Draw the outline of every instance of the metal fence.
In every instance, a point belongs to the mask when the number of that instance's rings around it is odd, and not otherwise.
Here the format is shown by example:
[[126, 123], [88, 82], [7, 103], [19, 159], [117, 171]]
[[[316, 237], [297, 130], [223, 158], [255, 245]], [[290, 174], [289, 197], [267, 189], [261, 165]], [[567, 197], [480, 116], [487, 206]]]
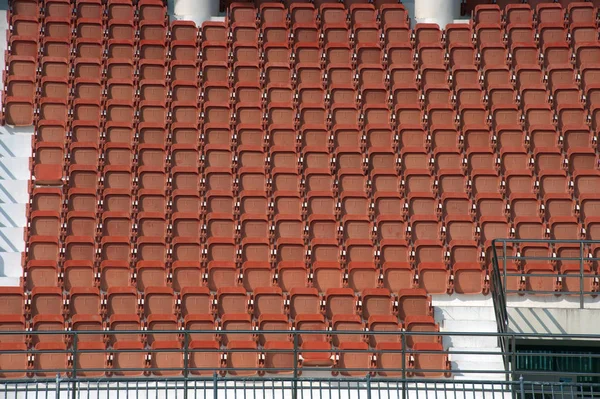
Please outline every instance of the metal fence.
[[[600, 241], [582, 240], [532, 240], [510, 239], [494, 239], [492, 243], [493, 257], [492, 261], [493, 267], [492, 277], [501, 277], [495, 281], [492, 281], [492, 289], [497, 291], [494, 299], [499, 301], [498, 306], [506, 308], [506, 299], [498, 297], [499, 293], [503, 296], [514, 294], [555, 295], [562, 295], [571, 297], [578, 296], [580, 308], [584, 308], [586, 299], [598, 296], [600, 288], [598, 284], [598, 276], [590, 265], [600, 261], [600, 258], [593, 256], [592, 248], [600, 245]], [[553, 290], [531, 289], [525, 282], [526, 275], [545, 282], [541, 285], [555, 286]], [[543, 256], [531, 256], [522, 253], [527, 248], [537, 248], [544, 252], [551, 249], [553, 255]], [[531, 265], [537, 263], [537, 267], [533, 265], [534, 273], [527, 274], [514, 269], [524, 264]], [[576, 256], [559, 256], [557, 249], [566, 250], [567, 254]], [[560, 272], [562, 264], [568, 265], [569, 274]], [[516, 290], [508, 280], [516, 281], [520, 286]], [[576, 281], [574, 284], [566, 284], [566, 278]], [[552, 272], [556, 265], [559, 273]], [[544, 264], [549, 272], [544, 272]]]
[[367, 377], [350, 380], [314, 378], [300, 380], [292, 378], [271, 379], [259, 378], [245, 378], [225, 379], [215, 374], [211, 377], [199, 379], [173, 378], [161, 381], [152, 379], [143, 380], [135, 379], [116, 381], [76, 379], [78, 380], [58, 379], [51, 381], [24, 383], [0, 383], [0, 397], [7, 399], [98, 399], [112, 398], [159, 399], [165, 398], [200, 399], [401, 399], [577, 399], [591, 399], [600, 398], [600, 384], [537, 382], [529, 382], [521, 378], [517, 381], [501, 382], [423, 380], [385, 380]]
[[[424, 331], [377, 331], [329, 330], [299, 331], [216, 330], [204, 331], [161, 330], [151, 331], [56, 331], [0, 332], [0, 337], [15, 336], [24, 342], [70, 342], [67, 346], [60, 345], [40, 350], [36, 344], [24, 351], [17, 348], [0, 348], [0, 359], [7, 359], [11, 355], [27, 359], [26, 368], [19, 362], [1, 361], [0, 376], [14, 379], [16, 375], [23, 380], [43, 381], [56, 378], [89, 377], [117, 379], [134, 375], [138, 377], [167, 378], [176, 377], [203, 378], [216, 372], [220, 376], [265, 375], [272, 378], [300, 378], [326, 375], [359, 378], [367, 375], [397, 379], [458, 377], [468, 379], [483, 374], [491, 376], [490, 380], [511, 380], [522, 374], [526, 379], [537, 378], [541, 373], [547, 378], [570, 377], [573, 381], [588, 382], [597, 377], [600, 384], [600, 353], [586, 350], [552, 354], [549, 361], [538, 360], [550, 356], [547, 350], [519, 352], [517, 343], [526, 340], [546, 338], [578, 341], [589, 347], [600, 347], [600, 334], [544, 336], [537, 334]], [[194, 345], [194, 337], [218, 334], [226, 341], [212, 349]], [[114, 346], [118, 336], [139, 336], [145, 344], [125, 348]], [[175, 347], [156, 349], [147, 342], [150, 334], [157, 343], [162, 338], [178, 336]], [[267, 345], [252, 345], [253, 342], [269, 341], [268, 336], [286, 337], [285, 346], [272, 349]], [[140, 359], [138, 363], [123, 367], [112, 362], [120, 355]], [[250, 346], [245, 348], [233, 347], [227, 344], [236, 341], [236, 337], [250, 338]], [[91, 349], [83, 344], [94, 336], [102, 342], [99, 349]], [[309, 356], [314, 359], [315, 355], [325, 363], [316, 364], [309, 362]], [[202, 363], [208, 354], [213, 354], [214, 363]], [[89, 355], [97, 355], [100, 362], [89, 362]], [[322, 342], [324, 346], [310, 346], [309, 342]], [[377, 345], [383, 342], [394, 342], [396, 345]], [[88, 356], [88, 362], [82, 362], [83, 356]], [[423, 342], [435, 345], [418, 345]]]

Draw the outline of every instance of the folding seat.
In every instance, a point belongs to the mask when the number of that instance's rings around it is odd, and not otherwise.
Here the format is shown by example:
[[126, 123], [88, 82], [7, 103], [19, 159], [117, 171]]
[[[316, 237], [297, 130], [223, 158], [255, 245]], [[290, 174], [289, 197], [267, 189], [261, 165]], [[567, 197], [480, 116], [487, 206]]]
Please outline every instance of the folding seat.
[[382, 26], [388, 25], [393, 23], [398, 24], [407, 24], [408, 16], [404, 6], [401, 4], [382, 4], [379, 8], [379, 10]]
[[[357, 25], [354, 29], [354, 35], [352, 36], [356, 45], [365, 45], [369, 44], [374, 45], [380, 45], [382, 34], [379, 27], [376, 23], [364, 23]], [[346, 36], [342, 30], [338, 35], [339, 39], [344, 39]], [[341, 40], [332, 40], [335, 42], [344, 42]], [[332, 42], [331, 40], [328, 42]]]
[[554, 116], [553, 112], [548, 104], [539, 104], [535, 105], [527, 105], [525, 108], [523, 113], [525, 122], [525, 126], [529, 129], [531, 129], [536, 126], [543, 125], [547, 126], [552, 125], [554, 120]]
[[29, 314], [33, 317], [46, 314], [53, 315], [61, 315], [64, 310], [64, 305], [62, 291], [59, 287], [34, 287], [29, 295], [28, 304], [29, 304], [27, 314]]
[[526, 109], [529, 106], [535, 106], [539, 105], [543, 106], [547, 104], [549, 99], [549, 94], [544, 84], [522, 84], [520, 90], [521, 102]]
[[67, 220], [67, 234], [71, 236], [84, 236], [95, 237], [97, 231], [96, 218], [95, 213], [89, 212], [70, 211], [67, 214], [66, 222]]
[[109, 40], [129, 40], [133, 41], [135, 38], [135, 29], [133, 25], [133, 20], [123, 19], [110, 19], [108, 22], [108, 36]]
[[260, 4], [259, 9], [260, 20], [261, 26], [270, 23], [285, 23], [287, 16], [287, 11], [283, 4], [269, 2], [267, 3]]
[[1, 353], [0, 358], [0, 378], [25, 378], [28, 369], [29, 357], [27, 350], [27, 346], [23, 343], [2, 342], [4, 343], [0, 343], [0, 349]]
[[16, 97], [5, 97], [4, 118], [6, 124], [14, 126], [29, 126], [33, 124], [34, 112], [33, 102], [32, 98]]
[[565, 42], [551, 42], [546, 44], [542, 47], [543, 63], [546, 68], [553, 67], [558, 67], [570, 65], [570, 61], [572, 57], [572, 53], [569, 45]]
[[[11, 56], [28, 57], [32, 58], [37, 59], [38, 53], [38, 41], [37, 37], [25, 37], [21, 36], [11, 35], [9, 41], [9, 51]], [[68, 56], [60, 52], [48, 54], [45, 50], [44, 55], [49, 56], [61, 56], [66, 59]], [[46, 37], [43, 42], [43, 48], [46, 50], [46, 45], [47, 41]]]
[[253, 4], [245, 3], [233, 3], [229, 6], [228, 15], [228, 20], [232, 23], [256, 23], [257, 17], [257, 11]]
[[597, 63], [600, 58], [600, 47], [595, 41], [591, 43], [583, 43], [575, 45], [575, 53], [576, 65], [581, 68], [586, 65], [593, 65]]
[[162, 2], [155, 0], [142, 0], [138, 5], [138, 9], [140, 22], [143, 21], [149, 21], [164, 22], [165, 20], [166, 9]]
[[[229, 343], [242, 340], [246, 340], [250, 341], [256, 338], [254, 334], [244, 333], [236, 333], [231, 331], [251, 331], [253, 328], [252, 318], [250, 315], [243, 313], [229, 313], [221, 316], [221, 330], [225, 332], [221, 335], [221, 339], [225, 345]], [[225, 333], [229, 331], [231, 333]]]
[[134, 120], [134, 114], [133, 105], [130, 101], [120, 100], [108, 100], [106, 104], [106, 120], [109, 122], [129, 122]]
[[595, 20], [594, 22], [582, 23], [574, 23], [569, 26], [570, 36], [575, 48], [579, 44], [593, 42], [595, 42], [598, 38], [597, 30]]
[[52, 342], [42, 342], [35, 345], [35, 349], [36, 353], [33, 356], [33, 369], [32, 373], [37, 377], [49, 377], [54, 375], [57, 373], [66, 373], [68, 370], [68, 353], [64, 343]]
[[[133, 342], [142, 342], [142, 326], [139, 317], [133, 314], [118, 314], [111, 316], [108, 320], [106, 332], [107, 340], [114, 346], [118, 341]], [[124, 331], [140, 331], [140, 334], [132, 333], [133, 334], [121, 333]]]
[[394, 310], [393, 299], [388, 289], [384, 288], [368, 288], [362, 291], [361, 300], [361, 310], [363, 318], [369, 320], [373, 317], [390, 315], [394, 314]]
[[[19, 56], [9, 55], [7, 59], [7, 71], [9, 76], [13, 76], [34, 77], [36, 74], [37, 57]], [[52, 72], [52, 68], [48, 68], [47, 64], [51, 64], [46, 57], [42, 57], [41, 64], [41, 71], [44, 76], [49, 76]], [[59, 60], [61, 61], [59, 69], [61, 71], [57, 71], [56, 75], [62, 76], [62, 72], [66, 72], [67, 66], [67, 60]]]
[[[410, 49], [411, 32], [410, 27], [404, 22], [391, 22], [383, 25], [384, 37], [384, 43], [387, 49], [389, 49], [395, 46], [406, 46]], [[412, 65], [412, 61], [408, 63]]]
[[[107, 75], [108, 79], [133, 79], [134, 71], [133, 64], [133, 60], [125, 59], [109, 59], [107, 62]], [[93, 61], [98, 61], [90, 59], [89, 65], [80, 61], [82, 59], [76, 59], [76, 74], [80, 77], [84, 76], [88, 73], [92, 76], [100, 78], [101, 76], [100, 69], [100, 65], [92, 64]], [[148, 70], [148, 66], [144, 66], [143, 61], [140, 62], [140, 72]], [[78, 69], [82, 70], [78, 73], [77, 62], [83, 65]], [[141, 76], [146, 76], [144, 72]]]
[[[166, 27], [163, 22], [149, 21], [141, 21], [139, 24], [139, 37], [141, 41], [165, 41], [167, 35], [167, 31]], [[177, 42], [174, 38], [172, 42]]]
[[[162, 287], [166, 286], [167, 276], [167, 271], [164, 266], [160, 261], [138, 260], [136, 263], [136, 268], [134, 278], [136, 279], [137, 287], [141, 292], [145, 291], [148, 287]], [[138, 240], [142, 240], [143, 248], [148, 252], [147, 246], [145, 245], [148, 238], [142, 237]], [[164, 244], [158, 247], [162, 250], [160, 247], [164, 246]]]
[[136, 315], [138, 312], [138, 294], [136, 289], [132, 287], [109, 287], [106, 298], [106, 309], [109, 316], [116, 315]]
[[437, 343], [441, 341], [441, 337], [434, 335], [422, 335], [419, 333], [432, 333], [441, 331], [432, 316], [418, 315], [413, 315], [405, 317], [404, 324], [405, 331], [410, 333], [406, 335], [406, 346], [413, 348], [416, 343]]
[[4, 287], [0, 296], [0, 314], [4, 316], [7, 315], [13, 315], [17, 314], [19, 315], [24, 313], [24, 298], [23, 288], [19, 287]]
[[29, 216], [28, 236], [32, 235], [43, 236], [59, 236], [61, 232], [60, 214], [52, 211], [33, 211]]
[[[531, 46], [535, 46], [535, 36], [536, 34], [533, 25], [530, 23], [511, 23], [506, 28], [508, 39], [508, 46], [513, 50], [521, 47], [528, 48]], [[513, 59], [513, 65], [518, 65], [518, 60]]]
[[489, 5], [481, 4], [476, 6], [473, 14], [473, 18], [476, 25], [488, 23], [501, 23], [501, 17], [502, 13], [498, 5]]
[[439, 65], [443, 65], [445, 60], [445, 54], [444, 50], [440, 44], [434, 44], [422, 44], [417, 47], [417, 53], [416, 55], [418, 62], [419, 67], [423, 67], [428, 65], [435, 66]]
[[101, 297], [98, 288], [86, 287], [75, 287], [71, 289], [69, 294], [66, 299], [66, 306], [68, 306], [70, 316], [79, 315], [95, 315], [100, 313], [101, 307]]
[[427, 295], [426, 291], [422, 289], [405, 289], [398, 292], [398, 316], [400, 320], [406, 320], [407, 317], [412, 316], [428, 316], [432, 315], [431, 300]]
[[106, 261], [108, 260], [113, 261], [120, 261], [129, 262], [131, 254], [132, 249], [129, 241], [129, 231], [127, 231], [127, 235], [119, 237], [110, 237], [104, 236], [101, 240], [100, 246], [101, 254], [101, 260]]
[[117, 341], [113, 345], [111, 356], [112, 356], [112, 367], [111, 371], [114, 376], [141, 376], [144, 372], [147, 352], [141, 342], [131, 341]]
[[119, 261], [109, 261], [105, 260], [101, 262], [100, 269], [100, 287], [103, 291], [107, 291], [110, 286], [126, 286], [131, 284], [133, 276], [132, 275], [132, 270], [127, 262]]
[[342, 376], [363, 376], [368, 373], [371, 366], [372, 357], [372, 353], [368, 352], [368, 345], [363, 342], [341, 342], [338, 348], [338, 360], [336, 361], [334, 371], [332, 371], [332, 375], [337, 375], [338, 371]]
[[[507, 63], [507, 51], [503, 45], [490, 43], [480, 45], [480, 60], [481, 66], [485, 69], [496, 67], [504, 67]], [[487, 84], [491, 83], [489, 79], [484, 80]], [[501, 83], [506, 83], [504, 82], [498, 82]]]
[[545, 23], [541, 22], [537, 27], [539, 38], [540, 47], [545, 48], [552, 43], [562, 43], [566, 41], [567, 37], [567, 33], [562, 22], [558, 23]]
[[77, 18], [85, 18], [94, 19], [98, 20], [102, 18], [103, 10], [102, 4], [98, 1], [94, 0], [77, 0], [75, 9]]
[[[2, 340], [0, 344], [11, 344], [13, 345], [24, 344], [26, 337], [25, 330], [26, 323], [24, 317], [21, 315], [6, 315], [1, 317], [0, 324], [0, 331], [5, 333], [10, 333], [2, 336]], [[46, 335], [45, 338], [47, 339], [53, 336], [50, 335]], [[16, 334], [9, 334], [13, 332]], [[63, 339], [60, 336], [59, 339]]]
[[544, 294], [550, 294], [559, 290], [557, 274], [554, 270], [552, 265], [549, 263], [534, 261], [536, 263], [530, 264], [526, 264], [524, 268], [525, 289], [528, 293], [537, 294], [535, 293]]
[[270, 341], [265, 343], [264, 348], [265, 351], [264, 356], [264, 363], [263, 367], [268, 374], [289, 374], [293, 372], [297, 362], [296, 355], [294, 352], [294, 344], [290, 342], [280, 341]]
[[[78, 345], [81, 343], [104, 343], [106, 338], [107, 338], [103, 331], [103, 324], [102, 317], [98, 314], [86, 315], [75, 315], [71, 318], [71, 322], [69, 324], [69, 331], [83, 332], [77, 336]], [[94, 333], [88, 333], [90, 332], [96, 332]]]
[[38, 20], [37, 16], [13, 15], [10, 22], [11, 28], [11, 35], [26, 37], [37, 38], [40, 34], [40, 29]]
[[470, 26], [466, 24], [447, 24], [444, 30], [443, 40], [445, 41], [447, 47], [449, 48], [453, 45], [469, 44], [472, 42], [472, 38], [473, 34]]
[[448, 357], [443, 351], [442, 343], [415, 343], [413, 350], [415, 351], [411, 355], [409, 366], [412, 370], [407, 375], [418, 377], [435, 377], [450, 376], [450, 362], [448, 361]]
[[[90, 19], [85, 18], [76, 20], [76, 37], [78, 38], [99, 40], [103, 39], [104, 31], [102, 25], [102, 21], [99, 19]], [[71, 38], [71, 29], [69, 20], [64, 20], [62, 21], [54, 21], [52, 28], [54, 32], [50, 31], [50, 36], [55, 37], [62, 37]], [[46, 29], [50, 29], [49, 26], [48, 19], [46, 19]]]
[[474, 64], [476, 55], [475, 50], [472, 44], [468, 43], [454, 43], [450, 45], [449, 52], [449, 65], [453, 68], [457, 67], [470, 66]]
[[590, 148], [580, 148], [576, 149], [570, 149], [567, 153], [569, 172], [572, 174], [576, 172], [583, 172], [595, 170], [597, 167], [597, 158], [594, 153]]
[[334, 314], [345, 314], [347, 315], [356, 314], [357, 310], [357, 299], [353, 291], [348, 288], [329, 288], [325, 294], [325, 313], [327, 318], [332, 319]]
[[107, 5], [107, 11], [109, 20], [119, 19], [120, 18], [134, 21], [134, 7], [129, 0], [110, 0]]
[[531, 25], [533, 21], [533, 16], [531, 8], [528, 4], [507, 4], [504, 10], [504, 13], [507, 25], [514, 24], [514, 23], [525, 24], [529, 23]]
[[78, 351], [76, 352], [74, 362], [76, 362], [77, 369], [75, 374], [79, 377], [105, 377], [105, 372], [107, 360], [107, 353], [104, 353], [105, 349], [105, 344], [102, 342], [80, 342], [77, 347]]
[[[251, 376], [256, 375], [259, 369], [262, 366], [259, 362], [259, 354], [256, 343], [252, 341], [235, 340], [228, 343], [224, 356], [224, 360], [225, 364], [222, 373], [226, 371], [229, 375], [236, 376]], [[242, 339], [240, 336], [235, 339]]]
[[[154, 80], [144, 79], [139, 82], [139, 97], [141, 101], [160, 101], [166, 97], [167, 92], [165, 82], [162, 80]], [[125, 99], [125, 97], [131, 98], [129, 82], [121, 82], [111, 79], [109, 82], [109, 98], [120, 99]]]
[[[30, 324], [31, 338], [31, 342], [34, 346], [40, 343], [64, 343], [66, 337], [61, 333], [65, 331], [65, 325], [63, 316], [56, 314], [41, 314], [34, 317], [33, 318]], [[35, 334], [39, 331], [42, 334]]]
[[477, 46], [481, 48], [484, 45], [492, 44], [493, 45], [499, 44], [502, 45], [504, 38], [504, 32], [500, 25], [496, 23], [481, 23], [476, 26], [475, 32], [476, 42]]
[[349, 8], [350, 20], [353, 25], [375, 22], [377, 17], [376, 12], [374, 8], [371, 4], [352, 4]]
[[560, 24], [564, 23], [564, 10], [560, 4], [543, 3], [537, 5], [536, 10], [536, 15], [538, 23], [553, 23]]

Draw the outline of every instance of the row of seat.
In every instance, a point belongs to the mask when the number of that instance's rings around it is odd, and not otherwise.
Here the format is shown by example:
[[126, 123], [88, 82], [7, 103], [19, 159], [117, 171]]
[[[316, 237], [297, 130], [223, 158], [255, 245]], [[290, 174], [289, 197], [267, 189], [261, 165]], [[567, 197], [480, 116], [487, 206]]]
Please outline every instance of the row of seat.
[[[520, 14], [520, 9], [530, 9], [536, 11], [536, 19], [545, 18], [555, 18], [558, 13], [556, 10], [560, 10], [561, 16], [574, 14], [574, 18], [586, 18], [588, 17], [580, 15], [587, 11], [588, 7], [599, 7], [600, 3], [596, 0], [582, 0], [578, 1], [568, 0], [463, 0], [462, 5], [463, 15], [470, 14], [476, 21], [481, 15], [484, 19], [487, 17], [496, 19], [500, 15], [508, 21], [516, 22], [516, 20], [510, 18], [517, 18]], [[543, 15], [546, 8], [552, 10], [548, 15]]]
[[210, 376], [217, 372], [234, 376], [250, 376], [268, 374], [287, 374], [326, 367], [330, 368], [333, 375], [352, 376], [364, 376], [370, 373], [385, 377], [441, 377], [450, 375], [450, 365], [440, 343], [417, 343], [414, 352], [403, 351], [400, 343], [388, 342], [378, 344], [374, 351], [364, 342], [346, 342], [341, 344], [338, 350], [333, 351], [328, 343], [315, 341], [302, 344], [297, 355], [292, 342], [268, 342], [263, 349], [259, 349], [254, 341], [239, 340], [230, 342], [225, 349], [220, 349], [216, 341], [191, 341], [185, 352], [178, 341], [158, 341], [153, 343], [150, 349], [144, 349], [141, 343], [122, 341], [107, 350], [102, 343], [81, 343], [73, 356], [62, 343], [41, 343], [36, 346], [36, 351], [30, 362], [25, 345], [14, 344], [10, 347], [0, 343], [0, 349], [12, 351], [0, 353], [0, 378], [22, 378], [28, 375], [39, 377], [53, 377], [57, 374], [75, 375], [79, 377], [132, 376], [152, 375], [161, 376], [180, 376], [184, 373], [199, 376]]
[[87, 19], [94, 20], [113, 19], [134, 20], [137, 22], [149, 21], [158, 22], [163, 22], [167, 21], [166, 6], [162, 0], [145, 0], [133, 1], [127, 0], [123, 1], [117, 0], [104, 1], [94, 0], [79, 0], [72, 2], [69, 0], [24, 0], [11, 4], [10, 15], [21, 16], [38, 18], [43, 17], [75, 19]]

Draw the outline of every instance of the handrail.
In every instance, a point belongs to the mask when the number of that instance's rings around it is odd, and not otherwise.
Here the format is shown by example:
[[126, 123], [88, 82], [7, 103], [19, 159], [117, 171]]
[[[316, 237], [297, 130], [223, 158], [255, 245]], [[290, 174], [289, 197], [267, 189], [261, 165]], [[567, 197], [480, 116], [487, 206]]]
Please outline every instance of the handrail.
[[[503, 334], [509, 332], [509, 322], [507, 308], [507, 294], [555, 294], [570, 295], [577, 294], [579, 298], [580, 308], [585, 308], [585, 295], [599, 295], [596, 291], [585, 289], [586, 279], [593, 279], [597, 285], [598, 275], [585, 272], [585, 266], [588, 262], [600, 261], [600, 258], [595, 258], [588, 252], [586, 257], [586, 249], [593, 245], [600, 245], [600, 241], [588, 240], [547, 240], [533, 239], [529, 240], [521, 239], [493, 239], [491, 244], [492, 250], [491, 290], [498, 331]], [[508, 281], [509, 277], [519, 278], [521, 282], [525, 280], [525, 274], [520, 272], [516, 273], [507, 271], [509, 262], [546, 261], [550, 263], [563, 262], [578, 262], [579, 272], [574, 274], [556, 273], [542, 273], [536, 272], [535, 276], [539, 278], [556, 278], [555, 288], [565, 278], [579, 278], [579, 289], [575, 291], [549, 291], [529, 290], [525, 287], [520, 287], [517, 291], [508, 287]], [[551, 256], [524, 256], [519, 252], [515, 252], [515, 255], [507, 255], [509, 246], [512, 250], [521, 249], [527, 245], [541, 244], [550, 247], [551, 245], [566, 246], [579, 249], [579, 253], [577, 257], [556, 256], [554, 251]], [[499, 335], [499, 342], [503, 353], [508, 352], [509, 345], [514, 349], [514, 336], [506, 335]], [[508, 373], [510, 363], [516, 364], [516, 358], [509, 359], [505, 355], [504, 362]], [[552, 338], [558, 338], [562, 335], [552, 334]], [[497, 254], [500, 249], [502, 254]]]
[[[254, 374], [290, 374], [299, 380], [303, 380], [302, 373], [306, 371], [330, 371], [334, 375], [363, 376], [367, 374], [372, 376], [401, 378], [425, 376], [441, 377], [459, 373], [465, 376], [480, 374], [494, 374], [510, 380], [515, 378], [515, 373], [528, 376], [544, 375], [549, 376], [598, 377], [597, 373], [580, 371], [567, 372], [561, 371], [516, 370], [517, 366], [522, 359], [538, 356], [549, 356], [546, 351], [517, 352], [514, 341], [535, 338], [567, 338], [600, 343], [600, 334], [559, 334], [550, 336], [546, 334], [491, 332], [480, 333], [435, 331], [425, 332], [393, 331], [300, 330], [270, 330], [266, 331], [250, 330], [217, 331], [222, 335], [251, 334], [257, 341], [258, 335], [288, 335], [292, 344], [284, 349], [273, 349], [256, 346], [244, 349], [233, 349], [225, 345], [223, 349], [196, 349], [191, 346], [193, 334], [216, 334], [215, 330], [204, 330], [102, 331], [0, 331], [0, 343], [3, 337], [18, 335], [29, 336], [68, 336], [72, 345], [53, 349], [29, 349], [23, 352], [17, 348], [0, 349], [0, 355], [21, 354], [30, 359], [27, 368], [12, 369], [3, 363], [0, 372], [0, 376], [11, 377], [11, 373], [20, 373], [20, 377], [35, 376], [35, 380], [42, 380], [59, 375], [63, 378], [85, 376], [97, 371], [104, 378], [115, 371], [135, 372], [146, 377], [158, 371], [162, 373], [171, 372], [176, 376], [196, 378], [215, 371], [223, 375], [233, 371]], [[442, 342], [449, 337], [494, 337], [507, 344], [499, 351], [447, 351], [430, 348], [416, 350], [408, 345], [409, 339], [430, 342]], [[107, 338], [124, 334], [155, 335], [178, 334], [180, 344], [177, 348], [155, 349], [151, 347], [114, 349]], [[346, 342], [365, 342], [364, 346], [347, 349], [329, 347], [320, 349], [303, 347], [301, 336], [309, 334], [313, 337], [322, 336], [322, 342], [331, 342], [333, 335]], [[448, 357], [462, 354], [479, 357], [477, 370], [451, 370]], [[141, 353], [146, 361], [138, 367], [112, 367], [112, 362], [107, 361], [122, 353]], [[35, 369], [37, 355], [50, 354], [64, 354], [66, 360], [63, 367]], [[196, 367], [191, 360], [196, 353], [218, 353], [221, 360], [217, 367]], [[584, 358], [600, 364], [600, 353], [573, 352], [551, 354], [554, 358], [572, 361]], [[100, 334], [108, 344], [102, 349], [82, 349], [76, 344], [87, 341], [81, 337]], [[175, 360], [181, 359], [181, 363], [164, 367], [153, 366], [151, 361], [156, 355], [166, 353], [176, 353]], [[254, 353], [255, 365], [238, 367], [227, 362], [227, 356]], [[77, 361], [79, 355], [104, 354], [106, 361], [103, 368], [93, 367]], [[331, 359], [331, 364], [324, 366], [307, 364], [304, 354], [326, 353], [325, 359]], [[393, 348], [377, 348], [366, 344], [369, 338], [379, 338], [389, 343], [391, 337], [394, 342], [403, 344]], [[484, 370], [494, 356], [502, 356], [505, 361], [505, 369]], [[289, 360], [283, 365], [269, 366], [265, 359], [275, 352]], [[417, 361], [421, 355], [437, 360], [427, 363]], [[389, 361], [383, 366], [377, 359], [385, 355]], [[111, 376], [111, 380], [121, 378], [117, 376]], [[348, 353], [348, 361], [342, 361]], [[395, 364], [390, 367], [390, 359]], [[0, 384], [5, 380], [0, 377]]]

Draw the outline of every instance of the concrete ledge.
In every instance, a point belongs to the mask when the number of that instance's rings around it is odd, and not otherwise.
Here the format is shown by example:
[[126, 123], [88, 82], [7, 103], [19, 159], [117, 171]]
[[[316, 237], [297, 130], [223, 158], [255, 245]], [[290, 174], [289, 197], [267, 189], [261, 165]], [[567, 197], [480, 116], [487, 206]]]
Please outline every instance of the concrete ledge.
[[18, 204], [25, 204], [29, 203], [29, 195], [28, 191], [29, 179], [24, 180], [0, 180], [0, 204], [9, 204], [13, 203]]
[[7, 157], [5, 158], [0, 158], [0, 180], [30, 180], [31, 174], [29, 167], [30, 157]]
[[0, 252], [15, 252], [19, 254], [25, 250], [25, 243], [23, 239], [23, 228], [19, 227], [2, 227], [0, 230]]

